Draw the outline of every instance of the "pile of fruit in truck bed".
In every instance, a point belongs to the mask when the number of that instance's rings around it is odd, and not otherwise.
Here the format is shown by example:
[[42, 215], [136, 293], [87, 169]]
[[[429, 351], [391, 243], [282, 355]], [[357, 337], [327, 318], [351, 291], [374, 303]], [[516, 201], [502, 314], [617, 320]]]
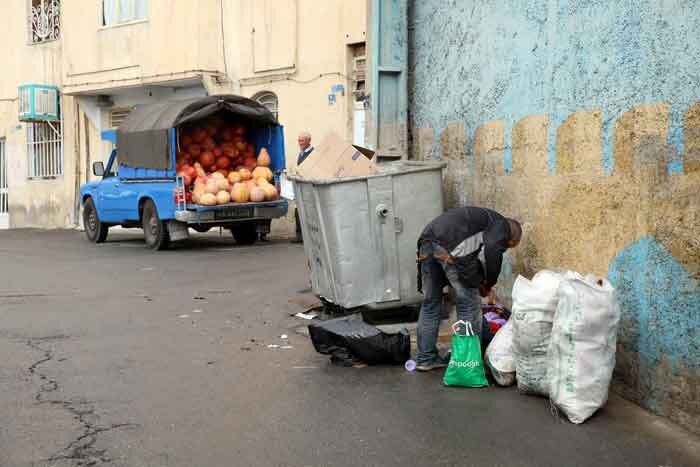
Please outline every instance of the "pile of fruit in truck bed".
[[210, 206], [222, 204], [273, 201], [279, 199], [279, 190], [273, 183], [274, 175], [270, 167], [271, 161], [270, 155], [265, 147], [261, 147], [256, 156], [256, 146], [247, 139], [251, 128], [240, 122], [232, 123], [219, 116], [213, 116], [205, 121], [179, 129], [178, 148], [176, 163], [177, 176], [184, 180], [185, 200], [191, 203]]

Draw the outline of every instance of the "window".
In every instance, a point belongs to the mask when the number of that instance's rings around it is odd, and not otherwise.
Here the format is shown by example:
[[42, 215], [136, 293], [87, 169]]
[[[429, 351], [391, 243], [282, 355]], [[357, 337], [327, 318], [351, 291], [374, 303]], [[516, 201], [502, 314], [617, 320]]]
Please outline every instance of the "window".
[[28, 21], [29, 41], [32, 43], [40, 43], [58, 39], [60, 35], [60, 0], [30, 0], [29, 7]]
[[352, 92], [356, 101], [360, 101], [364, 100], [366, 91], [365, 81], [366, 77], [366, 48], [365, 43], [351, 45], [351, 55], [352, 61], [351, 65], [352, 73]]
[[131, 108], [121, 108], [117, 109], [112, 109], [110, 112], [110, 128], [118, 128], [123, 122], [132, 110]]
[[61, 176], [63, 168], [62, 139], [61, 124], [58, 122], [36, 122], [32, 123], [27, 123], [27, 129], [26, 133], [27, 141], [28, 167], [28, 178], [54, 177]]
[[7, 214], [8, 212], [8, 196], [7, 165], [5, 149], [5, 139], [0, 139], [0, 215]]
[[149, 4], [148, 0], [102, 0], [103, 8], [103, 26], [109, 26], [141, 20], [148, 19], [148, 10]]
[[264, 91], [255, 95], [253, 99], [264, 106], [274, 115], [277, 120], [278, 117], [278, 100], [277, 96], [273, 93], [268, 91]]

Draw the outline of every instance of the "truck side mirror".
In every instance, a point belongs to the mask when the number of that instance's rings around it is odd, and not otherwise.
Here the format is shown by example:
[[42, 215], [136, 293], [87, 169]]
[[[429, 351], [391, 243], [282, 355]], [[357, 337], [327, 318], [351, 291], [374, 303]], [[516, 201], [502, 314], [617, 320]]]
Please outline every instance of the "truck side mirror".
[[104, 176], [105, 171], [104, 170], [104, 165], [102, 161], [96, 161], [98, 162], [94, 162], [92, 167], [94, 175], [100, 177]]

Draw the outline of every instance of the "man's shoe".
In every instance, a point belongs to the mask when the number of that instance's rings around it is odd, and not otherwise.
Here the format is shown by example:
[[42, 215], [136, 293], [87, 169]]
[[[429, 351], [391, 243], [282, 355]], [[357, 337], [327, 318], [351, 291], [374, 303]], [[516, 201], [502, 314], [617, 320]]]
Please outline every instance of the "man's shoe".
[[419, 364], [415, 367], [417, 371], [425, 372], [447, 367], [448, 365], [447, 363], [439, 362], [432, 362], [428, 363]]

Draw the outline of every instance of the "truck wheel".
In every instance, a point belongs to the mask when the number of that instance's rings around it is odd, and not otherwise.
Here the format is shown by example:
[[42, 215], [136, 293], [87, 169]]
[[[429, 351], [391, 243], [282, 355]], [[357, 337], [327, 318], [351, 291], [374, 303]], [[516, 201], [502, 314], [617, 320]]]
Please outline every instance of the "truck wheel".
[[92, 198], [88, 198], [84, 203], [83, 214], [83, 222], [87, 239], [94, 243], [102, 243], [106, 240], [108, 233], [108, 225], [100, 221], [94, 202]]
[[167, 227], [164, 222], [159, 219], [156, 207], [152, 200], [148, 199], [144, 204], [142, 214], [142, 225], [144, 232], [145, 241], [148, 247], [154, 250], [162, 250], [167, 248], [170, 241]]
[[250, 245], [256, 242], [257, 236], [257, 230], [255, 224], [242, 224], [232, 228], [232, 234], [237, 244], [242, 245]]

